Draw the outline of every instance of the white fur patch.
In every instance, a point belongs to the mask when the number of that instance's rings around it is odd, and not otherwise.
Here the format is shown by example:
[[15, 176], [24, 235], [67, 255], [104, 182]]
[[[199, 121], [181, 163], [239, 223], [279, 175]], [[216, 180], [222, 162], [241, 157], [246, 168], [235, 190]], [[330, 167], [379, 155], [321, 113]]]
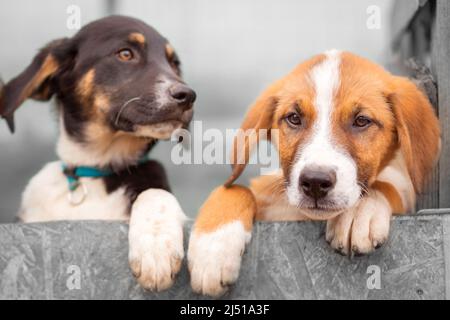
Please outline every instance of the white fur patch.
[[243, 224], [239, 221], [229, 223], [210, 233], [198, 233], [194, 230], [190, 238], [188, 254], [189, 267], [191, 276], [191, 286], [195, 292], [212, 296], [219, 296], [226, 291], [227, 286], [235, 282], [238, 277], [241, 263], [241, 259], [246, 244], [251, 240], [251, 233], [245, 230]]
[[296, 161], [293, 166], [290, 176], [290, 182], [287, 188], [287, 193], [289, 201], [291, 205], [298, 206], [303, 200], [305, 196], [299, 189], [299, 178], [304, 168], [311, 165], [331, 168], [336, 171], [336, 184], [333, 190], [328, 194], [327, 198], [335, 204], [335, 207], [348, 207], [354, 205], [359, 198], [360, 192], [360, 188], [357, 183], [357, 167], [355, 161], [333, 141], [331, 133], [331, 117], [334, 106], [333, 98], [340, 82], [339, 76], [340, 72], [340, 51], [333, 50], [326, 53], [326, 59], [311, 70], [310, 77], [315, 89], [315, 99], [314, 103], [317, 113], [317, 119], [313, 128], [313, 133], [309, 141], [297, 151]]
[[175, 275], [179, 271], [184, 254], [183, 243], [183, 225], [186, 217], [175, 197], [169, 192], [159, 189], [149, 189], [139, 195], [132, 208], [129, 231], [129, 262], [133, 273], [142, 287], [151, 290], [161, 291], [168, 288], [173, 284]]
[[105, 189], [104, 183], [101, 179], [81, 178], [80, 181], [87, 190], [87, 195], [83, 203], [77, 206], [72, 206], [68, 200], [69, 189], [67, 180], [62, 171], [62, 162], [51, 162], [44, 166], [42, 170], [30, 180], [23, 194], [20, 212], [20, 217], [23, 222], [36, 222], [58, 220], [86, 220], [90, 219], [101, 220], [124, 220], [128, 218], [128, 198], [125, 194], [124, 190], [121, 188], [112, 193], [108, 194]]

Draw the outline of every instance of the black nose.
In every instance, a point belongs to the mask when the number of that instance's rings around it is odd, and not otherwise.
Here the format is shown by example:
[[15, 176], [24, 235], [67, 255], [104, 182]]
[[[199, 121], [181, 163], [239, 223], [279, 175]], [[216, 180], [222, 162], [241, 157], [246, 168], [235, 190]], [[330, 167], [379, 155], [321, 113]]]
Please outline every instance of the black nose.
[[194, 102], [196, 98], [196, 94], [192, 89], [187, 86], [183, 84], [179, 84], [172, 86], [169, 90], [169, 92], [171, 96], [178, 104], [179, 105], [186, 108], [190, 108]]
[[336, 183], [336, 172], [332, 169], [324, 168], [320, 168], [311, 169], [305, 168], [301, 174], [299, 179], [300, 189], [308, 196], [316, 200], [323, 198], [327, 195], [330, 190], [332, 190]]

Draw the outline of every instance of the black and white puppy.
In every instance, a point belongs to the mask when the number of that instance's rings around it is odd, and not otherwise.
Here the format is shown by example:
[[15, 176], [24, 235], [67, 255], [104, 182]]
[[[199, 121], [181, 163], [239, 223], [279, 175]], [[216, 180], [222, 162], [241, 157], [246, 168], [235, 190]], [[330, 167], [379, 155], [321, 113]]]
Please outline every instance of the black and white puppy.
[[145, 288], [153, 290], [162, 290], [171, 286], [183, 260], [183, 223], [185, 216], [177, 201], [170, 191], [163, 167], [155, 161], [149, 161], [145, 157], [157, 140], [170, 138], [175, 129], [187, 127], [192, 117], [195, 94], [182, 80], [177, 55], [166, 39], [151, 27], [139, 20], [120, 16], [111, 16], [88, 24], [73, 37], [53, 41], [40, 51], [29, 66], [18, 76], [4, 86], [0, 95], [0, 115], [7, 120], [10, 130], [14, 130], [13, 112], [28, 98], [44, 101], [56, 96], [59, 114], [60, 135], [57, 145], [57, 153], [61, 160], [46, 164], [42, 170], [32, 178], [24, 192], [19, 217], [24, 222], [82, 219], [130, 219], [129, 242], [129, 260], [131, 268], [139, 283]]

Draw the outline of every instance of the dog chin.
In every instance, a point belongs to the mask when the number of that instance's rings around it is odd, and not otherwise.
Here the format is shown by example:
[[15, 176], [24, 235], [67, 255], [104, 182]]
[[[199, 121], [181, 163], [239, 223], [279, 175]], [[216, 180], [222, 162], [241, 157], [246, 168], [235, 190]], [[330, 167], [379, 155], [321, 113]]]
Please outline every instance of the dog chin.
[[152, 124], [146, 125], [134, 125], [133, 135], [143, 138], [149, 138], [161, 140], [167, 140], [171, 138], [172, 134], [175, 130], [179, 129], [183, 126], [183, 122], [179, 121], [172, 120], [170, 121]]
[[301, 212], [307, 217], [312, 220], [320, 220], [320, 221], [333, 219], [345, 211], [345, 209], [344, 208], [340, 209], [331, 209], [311, 208], [300, 208]]

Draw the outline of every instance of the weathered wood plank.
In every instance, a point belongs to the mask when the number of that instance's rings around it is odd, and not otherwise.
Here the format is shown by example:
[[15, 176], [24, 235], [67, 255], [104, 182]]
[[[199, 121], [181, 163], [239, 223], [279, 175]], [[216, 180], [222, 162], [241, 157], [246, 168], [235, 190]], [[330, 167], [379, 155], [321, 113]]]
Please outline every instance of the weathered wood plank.
[[[399, 57], [401, 62], [397, 68], [407, 76], [411, 77], [424, 91], [427, 94], [437, 113], [439, 113], [437, 88], [437, 76], [435, 72], [430, 73], [430, 68], [433, 63], [433, 70], [436, 70], [433, 52], [438, 48], [433, 47], [432, 40], [435, 28], [432, 27], [435, 22], [436, 8], [435, 1], [407, 1], [397, 0], [395, 4], [392, 24], [394, 32], [398, 32], [394, 39], [393, 47], [396, 52], [400, 53]], [[438, 165], [430, 175], [427, 186], [424, 192], [418, 196], [416, 206], [417, 210], [429, 208], [438, 208], [440, 205], [439, 198], [440, 174]], [[402, 30], [397, 30], [399, 22], [402, 23]]]
[[439, 106], [438, 110], [442, 131], [442, 150], [439, 165], [439, 207], [444, 208], [450, 208], [450, 2], [446, 0], [437, 0], [436, 7], [436, 15], [435, 24], [433, 30], [432, 59], [433, 64], [432, 69], [436, 77], [438, 85], [438, 98]]
[[443, 220], [443, 239], [444, 245], [445, 275], [446, 283], [445, 287], [446, 297], [447, 300], [450, 300], [450, 215], [446, 215]]
[[[449, 256], [449, 243], [445, 243], [444, 236], [448, 240], [448, 224], [443, 231], [444, 219], [448, 222], [448, 215], [399, 216], [394, 219], [389, 241], [372, 255], [350, 259], [334, 252], [324, 239], [324, 224], [319, 222], [257, 223], [254, 228], [252, 240], [244, 256], [240, 277], [237, 283], [224, 298], [235, 299], [436, 299], [445, 299], [445, 284], [446, 270], [445, 261]], [[128, 267], [127, 223], [111, 222], [80, 221], [76, 222], [57, 222], [38, 224], [20, 224], [0, 225], [0, 298], [7, 299], [205, 299], [191, 292], [186, 264], [182, 269], [173, 288], [168, 291], [157, 294], [146, 292], [136, 283]], [[375, 271], [380, 276], [379, 289], [367, 285], [368, 279]], [[79, 288], [71, 286], [75, 269], [81, 274]]]
[[396, 0], [393, 8], [391, 20], [392, 20], [391, 26], [393, 39], [399, 39], [400, 36], [405, 30], [411, 21], [420, 6], [420, 2], [424, 2], [417, 0]]
[[[407, 61], [406, 65], [410, 71], [413, 80], [426, 94], [437, 113], [438, 111], [438, 102], [437, 83], [429, 68], [425, 67], [424, 63], [412, 58]], [[426, 190], [417, 197], [416, 208], [418, 210], [430, 208], [439, 208], [439, 169], [437, 165], [430, 175]]]

